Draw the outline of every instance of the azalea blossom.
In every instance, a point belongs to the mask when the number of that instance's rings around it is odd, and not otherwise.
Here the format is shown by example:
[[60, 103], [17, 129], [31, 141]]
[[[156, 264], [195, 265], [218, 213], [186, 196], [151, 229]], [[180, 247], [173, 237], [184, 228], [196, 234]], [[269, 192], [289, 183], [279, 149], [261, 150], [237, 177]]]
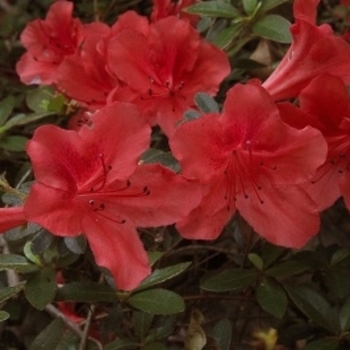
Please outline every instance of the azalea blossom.
[[17, 63], [16, 70], [22, 82], [26, 84], [44, 84], [49, 85], [55, 83], [56, 77], [55, 77], [57, 69], [65, 57], [73, 54], [77, 52], [84, 38], [84, 30], [83, 25], [80, 20], [72, 17], [73, 3], [69, 1], [56, 1], [51, 6], [46, 16], [45, 20], [38, 19], [29, 23], [21, 34], [21, 41], [27, 51]]
[[323, 73], [329, 73], [340, 77], [346, 84], [350, 84], [350, 47], [344, 38], [335, 36], [332, 29], [328, 24], [316, 25], [317, 6], [320, 0], [295, 0], [294, 5], [294, 14], [296, 21], [290, 28], [293, 38], [293, 42], [287, 52], [278, 66], [268, 79], [264, 82], [263, 86], [272, 96], [274, 100], [281, 100], [298, 96], [299, 92], [316, 76]]
[[178, 230], [185, 238], [200, 239], [215, 239], [237, 210], [255, 230], [259, 234], [271, 242], [278, 245], [297, 248], [303, 245], [318, 232], [319, 224], [319, 216], [315, 204], [300, 185], [313, 176], [318, 166], [323, 163], [326, 155], [326, 144], [320, 132], [310, 127], [299, 130], [293, 128], [282, 122], [277, 108], [267, 93], [260, 85], [235, 85], [228, 93], [221, 115], [217, 113], [205, 114], [199, 118], [182, 124], [170, 140], [170, 145], [175, 156], [180, 162], [184, 175], [193, 179], [199, 179], [203, 185], [204, 196], [200, 205], [176, 225]]
[[75, 236], [83, 233], [86, 237], [98, 265], [108, 268], [111, 272], [119, 289], [130, 290], [136, 287], [150, 272], [147, 256], [135, 227], [154, 227], [173, 223], [184, 217], [200, 200], [199, 189], [187, 180], [168, 169], [156, 164], [138, 165], [139, 157], [148, 147], [150, 139], [150, 128], [140, 115], [136, 107], [128, 104], [117, 103], [98, 111], [79, 131], [65, 130], [53, 125], [47, 125], [37, 128], [27, 147], [27, 152], [31, 160], [36, 181], [32, 187], [24, 204], [25, 220], [41, 225], [55, 235], [62, 236]]
[[197, 0], [178, 0], [177, 2], [173, 2], [170, 0], [153, 0], [154, 5], [153, 10], [151, 14], [151, 21], [156, 22], [164, 18], [171, 16], [177, 16], [182, 19], [187, 20], [194, 26], [196, 25], [200, 18], [198, 15], [189, 14], [181, 10], [187, 7], [194, 4]]
[[325, 163], [321, 164], [312, 180], [305, 185], [305, 187], [310, 195], [316, 202], [319, 210], [323, 210], [331, 206], [343, 194], [346, 205], [350, 210], [350, 174], [349, 170], [350, 148], [350, 101], [347, 89], [345, 85], [340, 78], [326, 74], [316, 78], [305, 88], [301, 92], [299, 96], [300, 109], [290, 104], [284, 103], [279, 105], [284, 120], [294, 127], [302, 128], [309, 124], [321, 131], [328, 145], [328, 154]]
[[19, 226], [26, 224], [27, 222], [24, 212], [23, 207], [12, 207], [10, 208], [1, 208], [0, 211], [1, 211], [0, 218], [0, 233], [4, 232], [13, 228]]
[[[183, 112], [192, 106], [195, 93], [199, 91], [205, 92], [211, 95], [215, 95], [221, 82], [230, 72], [229, 60], [226, 54], [201, 38], [198, 32], [187, 22], [171, 16], [147, 25], [149, 26], [140, 30], [139, 25], [135, 28], [129, 27], [119, 31], [108, 43], [108, 70], [130, 88], [136, 96], [129, 101], [138, 105], [151, 124], [159, 124], [163, 131], [169, 136], [174, 133], [178, 121], [182, 119]], [[113, 98], [122, 101], [125, 95], [119, 96], [117, 92]]]

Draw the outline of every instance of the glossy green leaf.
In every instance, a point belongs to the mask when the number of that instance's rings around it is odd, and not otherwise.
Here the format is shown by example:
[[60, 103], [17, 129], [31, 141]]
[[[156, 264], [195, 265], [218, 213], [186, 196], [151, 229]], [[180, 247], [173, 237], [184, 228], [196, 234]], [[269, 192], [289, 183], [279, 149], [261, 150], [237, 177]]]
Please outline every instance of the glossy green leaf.
[[319, 339], [311, 342], [306, 345], [303, 349], [304, 350], [337, 350], [339, 346], [339, 340], [335, 339], [323, 338], [324, 339]]
[[70, 237], [66, 237], [65, 236], [64, 241], [66, 245], [70, 251], [76, 254], [84, 254], [87, 248], [87, 241], [84, 235], [78, 235], [80, 236]]
[[251, 263], [259, 270], [262, 271], [264, 266], [264, 264], [261, 258], [261, 257], [254, 253], [250, 253], [249, 255], [248, 253], [248, 258]]
[[263, 0], [261, 1], [262, 3], [260, 8], [260, 12], [265, 12], [270, 10], [284, 3], [290, 1], [288, 0]]
[[23, 136], [13, 135], [15, 136], [6, 136], [1, 138], [0, 141], [0, 148], [4, 149], [5, 150], [15, 152], [19, 152], [24, 151], [28, 138]]
[[289, 29], [291, 24], [287, 19], [278, 15], [270, 14], [272, 15], [267, 15], [258, 20], [253, 26], [252, 31], [259, 36], [263, 38], [283, 43], [292, 43], [292, 36]]
[[152, 289], [135, 294], [130, 297], [128, 301], [131, 305], [137, 309], [147, 312], [159, 315], [168, 315], [178, 313], [184, 311], [185, 305], [183, 298], [179, 295], [171, 291], [163, 289]]
[[309, 269], [309, 266], [302, 261], [298, 261], [288, 260], [279, 263], [265, 271], [267, 275], [277, 278], [282, 277], [286, 277], [298, 274], [303, 272]]
[[63, 320], [61, 318], [57, 318], [51, 322], [33, 341], [28, 350], [36, 350], [57, 349], [61, 339], [62, 339], [63, 335], [66, 330]]
[[24, 292], [27, 299], [32, 306], [42, 311], [48, 303], [49, 304], [54, 298], [57, 290], [56, 276], [56, 272], [52, 268], [45, 266], [37, 273], [28, 280], [25, 286]]
[[269, 278], [265, 278], [259, 285], [256, 292], [257, 294], [257, 300], [259, 304], [262, 308], [264, 310], [272, 315], [277, 318], [282, 318], [286, 311], [288, 304], [288, 300], [286, 294], [281, 286], [273, 280]]
[[181, 273], [187, 269], [191, 264], [191, 262], [186, 262], [188, 263], [181, 263], [171, 266], [159, 269], [156, 269], [149, 277], [145, 279], [137, 289], [137, 291], [142, 290], [161, 283], [172, 278], [173, 278]]
[[4, 99], [0, 101], [0, 125], [3, 125], [10, 116], [15, 106], [15, 100], [14, 96], [10, 95], [11, 96], [8, 96]]
[[222, 49], [226, 49], [231, 43], [239, 33], [242, 27], [242, 23], [235, 23], [233, 24], [232, 24], [228, 27], [222, 30], [216, 35], [212, 41], [213, 44]]
[[15, 286], [9, 287], [4, 287], [0, 288], [0, 303], [2, 303], [7, 300], [16, 295], [24, 288], [24, 283], [23, 285], [22, 283]]
[[132, 324], [134, 328], [134, 332], [137, 337], [143, 340], [146, 336], [151, 326], [152, 322], [154, 318], [154, 315], [152, 314], [140, 311], [135, 311], [133, 314], [132, 320]]
[[108, 286], [93, 282], [87, 281], [80, 282], [75, 282], [66, 284], [58, 290], [56, 298], [58, 300], [70, 301], [83, 302], [112, 302], [117, 300], [116, 292]]
[[140, 345], [138, 342], [131, 340], [122, 339], [118, 339], [108, 344], [104, 347], [104, 350], [133, 350], [140, 349]]
[[348, 298], [342, 307], [340, 311], [339, 318], [341, 330], [344, 332], [350, 330], [350, 298]]
[[49, 112], [47, 107], [49, 103], [49, 101], [53, 98], [54, 94], [54, 90], [50, 87], [39, 87], [27, 93], [26, 100], [27, 106], [33, 111], [37, 113]]
[[188, 7], [183, 11], [193, 14], [198, 14], [204, 16], [216, 17], [233, 18], [239, 17], [240, 15], [239, 11], [235, 7], [228, 3], [221, 2], [215, 1], [207, 1], [205, 2], [201, 2], [197, 4]]
[[328, 303], [321, 295], [314, 291], [306, 287], [299, 287], [287, 286], [286, 290], [289, 296], [297, 307], [312, 321], [316, 324], [327, 329], [333, 333], [337, 333], [340, 331], [340, 327], [338, 317], [335, 312]]
[[26, 258], [20, 255], [12, 254], [0, 254], [0, 271], [8, 269], [12, 269], [18, 272], [31, 272], [37, 270], [37, 267], [29, 262]]
[[8, 312], [1, 310], [0, 311], [0, 322], [2, 322], [6, 320], [10, 317], [10, 314]]
[[243, 6], [244, 10], [247, 15], [252, 15], [254, 12], [258, 4], [258, 0], [243, 0]]
[[36, 255], [40, 254], [50, 246], [54, 239], [54, 236], [44, 229], [42, 229], [37, 233], [36, 233], [31, 242], [31, 250], [34, 255]]
[[150, 266], [153, 266], [164, 254], [163, 252], [153, 251], [155, 252], [151, 251], [153, 252], [148, 252], [149, 259], [150, 263]]
[[219, 111], [219, 107], [217, 103], [214, 98], [207, 94], [202, 92], [198, 92], [195, 96], [195, 102], [199, 109], [204, 113], [218, 113]]
[[202, 280], [200, 286], [204, 290], [216, 292], [237, 291], [245, 288], [251, 285], [255, 282], [257, 275], [256, 270], [227, 269], [218, 274], [219, 275], [209, 277]]
[[147, 344], [141, 348], [143, 349], [141, 350], [166, 350], [169, 348], [164, 343], [158, 342], [154, 342], [152, 343]]
[[216, 341], [218, 345], [220, 350], [230, 350], [231, 343], [232, 339], [232, 325], [230, 321], [226, 318], [223, 319], [216, 323], [211, 333], [211, 335]]

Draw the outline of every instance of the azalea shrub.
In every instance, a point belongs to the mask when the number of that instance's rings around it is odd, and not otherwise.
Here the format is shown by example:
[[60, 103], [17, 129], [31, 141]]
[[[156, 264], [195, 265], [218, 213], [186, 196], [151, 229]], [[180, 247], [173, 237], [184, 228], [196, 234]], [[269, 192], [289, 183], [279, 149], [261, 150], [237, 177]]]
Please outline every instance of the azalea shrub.
[[208, 1], [192, 0], [76, 1], [60, 0], [10, 1], [0, 1], [1, 14], [0, 93], [0, 244], [0, 346], [5, 349], [136, 349], [153, 350], [172, 349], [341, 350], [350, 348], [350, 229], [350, 67], [349, 2], [343, 1], [295, 0], [256, 0]]

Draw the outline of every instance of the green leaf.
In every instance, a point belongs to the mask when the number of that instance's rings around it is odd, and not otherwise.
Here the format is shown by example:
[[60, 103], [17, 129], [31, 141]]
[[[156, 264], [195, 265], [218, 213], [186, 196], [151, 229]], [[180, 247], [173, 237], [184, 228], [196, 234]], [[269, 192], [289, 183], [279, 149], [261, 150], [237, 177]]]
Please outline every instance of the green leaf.
[[16, 136], [6, 136], [1, 138], [0, 141], [0, 148], [1, 148], [8, 151], [19, 152], [24, 151], [26, 143], [27, 143], [28, 139], [27, 137], [15, 135]]
[[133, 313], [132, 322], [133, 326], [135, 335], [141, 339], [142, 340], [144, 340], [149, 330], [154, 318], [154, 315], [152, 314], [140, 311], [136, 311]]
[[23, 249], [24, 255], [25, 253], [26, 258], [38, 266], [41, 266], [42, 264], [42, 260], [41, 262], [40, 256], [33, 253], [31, 247], [31, 242], [29, 241], [27, 241], [24, 246]]
[[227, 3], [220, 2], [216, 1], [205, 1], [207, 2], [202, 2], [188, 7], [184, 9], [184, 11], [193, 14], [198, 14], [204, 16], [216, 17], [233, 18], [239, 17], [240, 15], [239, 11], [233, 6]]
[[184, 311], [185, 307], [184, 301], [181, 296], [171, 291], [158, 288], [160, 289], [155, 289], [149, 290], [132, 295], [128, 300], [131, 305], [136, 308], [143, 311], [159, 315], [168, 315], [178, 313]]
[[232, 325], [230, 321], [226, 318], [225, 318], [216, 323], [211, 333], [211, 336], [216, 340], [220, 350], [229, 350], [230, 348], [231, 343], [232, 339]]
[[277, 265], [276, 265], [265, 271], [268, 275], [276, 278], [283, 277], [288, 277], [297, 274], [301, 273], [309, 269], [309, 266], [304, 263], [303, 261], [298, 261], [289, 260], [278, 263]]
[[155, 270], [149, 277], [144, 280], [141, 284], [135, 291], [137, 291], [142, 290], [161, 283], [172, 278], [173, 278], [181, 273], [187, 269], [191, 264], [191, 262], [187, 262], [185, 263], [181, 263], [164, 268], [158, 269]]
[[140, 345], [138, 342], [131, 340], [118, 339], [108, 344], [104, 347], [104, 350], [115, 350], [140, 349]]
[[54, 236], [44, 229], [41, 229], [33, 238], [31, 242], [31, 252], [35, 255], [41, 254], [42, 252], [48, 248], [53, 241], [54, 240]]
[[164, 343], [158, 342], [154, 342], [152, 343], [147, 344], [141, 348], [143, 349], [141, 350], [167, 350], [168, 348]]
[[11, 287], [0, 288], [0, 303], [2, 303], [7, 300], [16, 295], [24, 288], [24, 284], [18, 284], [18, 285]]
[[281, 16], [272, 14], [271, 15], [267, 15], [258, 20], [253, 26], [252, 29], [253, 32], [261, 37], [271, 40], [283, 43], [292, 43], [292, 36], [289, 30], [290, 26], [291, 25], [289, 21]]
[[339, 321], [337, 316], [326, 300], [319, 294], [312, 290], [306, 287], [297, 287], [289, 286], [285, 288], [289, 296], [297, 307], [312, 321], [316, 324], [334, 333], [338, 333], [340, 329]]
[[[282, 255], [288, 250], [284, 248], [279, 246], [276, 246], [267, 242], [265, 242], [261, 253], [261, 257], [264, 263], [265, 268], [269, 267], [272, 264], [282, 256]], [[264, 67], [260, 65], [260, 67], [256, 67], [254, 68], [259, 68]]]
[[243, 6], [244, 10], [247, 15], [252, 15], [254, 12], [258, 4], [258, 1], [256, 0], [243, 0]]
[[0, 125], [3, 125], [10, 116], [15, 106], [15, 104], [16, 100], [15, 100], [14, 96], [10, 95], [11, 96], [8, 96], [4, 99], [0, 101]]
[[53, 349], [57, 349], [61, 339], [62, 339], [65, 331], [65, 326], [63, 321], [61, 318], [57, 318], [51, 322], [34, 340], [28, 350], [36, 350]]
[[0, 322], [2, 322], [6, 320], [10, 317], [10, 314], [8, 312], [1, 310], [0, 311]]
[[256, 270], [227, 269], [216, 275], [205, 279], [201, 282], [200, 287], [205, 290], [210, 291], [216, 292], [237, 291], [247, 287], [251, 285], [255, 282], [257, 275]]
[[150, 263], [150, 266], [153, 266], [164, 254], [163, 252], [155, 251], [151, 251], [153, 252], [148, 252], [149, 259]]
[[71, 252], [72, 252], [79, 255], [80, 254], [84, 254], [87, 248], [87, 241], [84, 235], [78, 235], [80, 236], [70, 237], [65, 237], [64, 240], [65, 244]]
[[262, 308], [264, 310], [272, 315], [277, 318], [282, 318], [286, 312], [288, 301], [286, 294], [281, 286], [273, 280], [266, 277], [259, 285], [257, 289], [257, 300], [259, 304]]
[[47, 107], [50, 101], [53, 99], [54, 95], [54, 90], [50, 87], [39, 87], [27, 93], [26, 100], [27, 106], [33, 111], [37, 113], [41, 113], [48, 112], [48, 108]]
[[42, 311], [48, 303], [49, 304], [54, 298], [57, 290], [56, 275], [55, 270], [49, 267], [45, 266], [37, 273], [29, 279], [25, 286], [24, 292], [27, 299], [32, 306]]
[[62, 287], [58, 289], [56, 299], [59, 300], [69, 301], [84, 302], [112, 302], [117, 300], [116, 292], [108, 286], [93, 282], [87, 281], [82, 281], [80, 282], [75, 282], [66, 284]]
[[266, 12], [290, 0], [265, 0], [261, 1], [262, 5], [261, 3], [260, 11], [261, 13]]
[[242, 27], [242, 23], [235, 23], [222, 30], [216, 35], [212, 41], [213, 44], [222, 49], [226, 49], [231, 43], [239, 33]]
[[324, 339], [319, 339], [311, 342], [306, 345], [303, 349], [304, 350], [337, 350], [339, 346], [339, 340], [335, 339], [323, 338]]
[[250, 253], [249, 255], [248, 253], [248, 258], [251, 263], [259, 270], [262, 271], [264, 266], [263, 262], [261, 258], [261, 257], [254, 253]]
[[0, 257], [0, 271], [8, 269], [12, 269], [18, 272], [31, 272], [37, 270], [37, 266], [34, 265], [28, 262], [28, 260], [24, 257], [20, 255], [10, 254], [1, 254]]
[[199, 109], [204, 113], [218, 113], [219, 111], [219, 107], [216, 101], [211, 96], [207, 94], [202, 92], [198, 92], [195, 96], [195, 102]]
[[341, 330], [344, 332], [350, 330], [350, 299], [349, 297], [342, 307], [340, 311], [339, 318]]

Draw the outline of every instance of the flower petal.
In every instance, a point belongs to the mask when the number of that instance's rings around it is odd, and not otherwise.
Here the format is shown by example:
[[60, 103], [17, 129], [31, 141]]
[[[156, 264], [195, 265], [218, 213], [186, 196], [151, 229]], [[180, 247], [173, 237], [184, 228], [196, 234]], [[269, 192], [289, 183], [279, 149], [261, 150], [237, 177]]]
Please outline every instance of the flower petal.
[[23, 207], [13, 207], [9, 208], [1, 208], [0, 211], [0, 233], [2, 233], [18, 226], [24, 225], [27, 221], [24, 211]]
[[306, 192], [297, 186], [275, 187], [266, 190], [266, 195], [262, 204], [254, 195], [247, 198], [239, 196], [236, 203], [238, 211], [254, 229], [259, 234], [273, 244], [293, 248], [299, 248], [306, 244], [319, 230], [320, 222], [318, 211], [315, 204], [306, 193]]
[[85, 216], [83, 222], [83, 230], [85, 234], [95, 258], [97, 264], [110, 270], [116, 282], [118, 289], [130, 291], [138, 286], [142, 280], [150, 274], [151, 270], [149, 266], [148, 257], [134, 227], [127, 224], [119, 224], [109, 220], [105, 220], [98, 217], [90, 216]]
[[111, 210], [118, 214], [122, 218], [131, 220], [137, 227], [151, 227], [172, 224], [183, 218], [195, 207], [199, 204], [202, 194], [200, 189], [198, 183], [186, 179], [170, 170], [158, 164], [140, 165], [129, 179], [130, 183], [130, 188], [122, 192], [114, 194], [109, 193], [113, 188], [113, 184], [107, 185], [105, 193], [101, 193], [100, 197]]
[[44, 184], [37, 183], [32, 186], [24, 206], [25, 215], [28, 221], [36, 223], [44, 227], [52, 233], [52, 234], [62, 236], [72, 236], [80, 234], [82, 231], [81, 221], [84, 214], [83, 208], [74, 203], [74, 198], [70, 193], [44, 185]]

